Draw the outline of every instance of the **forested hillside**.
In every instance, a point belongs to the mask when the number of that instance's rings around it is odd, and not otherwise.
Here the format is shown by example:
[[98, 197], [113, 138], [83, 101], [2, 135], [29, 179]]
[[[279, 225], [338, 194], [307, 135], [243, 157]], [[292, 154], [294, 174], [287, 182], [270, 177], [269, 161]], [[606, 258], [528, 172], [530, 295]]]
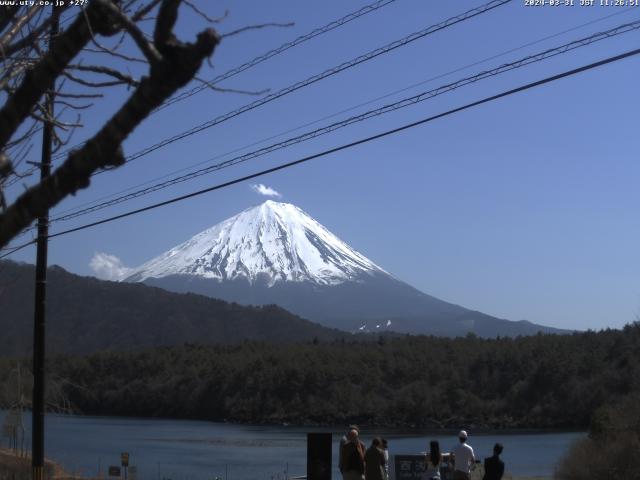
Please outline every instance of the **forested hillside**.
[[[180, 345], [186, 342], [196, 342], [206, 344], [239, 342], [246, 339], [251, 340], [277, 342], [294, 342], [314, 339], [335, 339], [347, 334], [302, 319], [275, 305], [256, 307], [244, 306], [193, 294], [179, 294], [144, 285], [104, 281], [72, 274], [59, 267], [53, 266], [48, 273], [47, 314], [47, 353], [69, 353], [84, 354], [102, 350], [130, 350], [165, 345]], [[31, 351], [33, 340], [34, 266], [2, 260], [0, 269], [0, 355], [25, 355]]]
[[[586, 428], [596, 408], [640, 390], [640, 326], [634, 323], [621, 330], [487, 340], [471, 336], [464, 338], [406, 337], [363, 343], [341, 341], [283, 345], [248, 343], [232, 346], [188, 346], [154, 349], [139, 353], [103, 353], [85, 357], [57, 357], [49, 363], [51, 373], [67, 381], [66, 394], [80, 412], [95, 414], [178, 417], [249, 422], [327, 424], [354, 422], [369, 424], [427, 427], [451, 426]], [[6, 372], [11, 365], [6, 361], [0, 370]]]

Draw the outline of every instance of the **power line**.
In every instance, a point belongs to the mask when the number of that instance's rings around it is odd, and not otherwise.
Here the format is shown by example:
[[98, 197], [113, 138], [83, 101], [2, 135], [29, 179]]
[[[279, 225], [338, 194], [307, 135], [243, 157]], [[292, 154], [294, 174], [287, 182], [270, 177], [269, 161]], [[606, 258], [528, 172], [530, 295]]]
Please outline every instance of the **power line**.
[[[126, 163], [131, 162], [163, 147], [212, 127], [303, 88], [382, 55], [409, 44], [419, 39], [489, 11], [513, 0], [493, 0], [483, 5], [475, 8], [397, 40], [348, 61], [305, 79], [237, 109], [219, 116], [143, 149], [127, 157]], [[108, 170], [100, 170], [93, 175], [102, 173]]]
[[504, 64], [492, 69], [481, 72], [398, 101], [325, 126], [239, 156], [211, 166], [200, 169], [148, 187], [68, 214], [53, 218], [51, 222], [63, 221], [71, 219], [140, 197], [189, 180], [226, 168], [329, 133], [356, 123], [419, 103], [470, 84], [513, 70], [554, 57], [599, 41], [636, 30], [640, 27], [640, 20], [618, 26], [603, 32], [597, 33], [520, 59], [516, 61]]
[[49, 235], [49, 239], [86, 229], [151, 210], [194, 197], [275, 172], [363, 144], [407, 130], [468, 109], [546, 84], [618, 61], [633, 56], [640, 54], [639, 48], [567, 71], [526, 84], [438, 114], [389, 130], [311, 155], [252, 174], [184, 195], [180, 196], [138, 209]]
[[[169, 138], [135, 153], [127, 158], [127, 163], [150, 153], [169, 144], [197, 133], [253, 109], [345, 70], [406, 45], [426, 36], [494, 9], [513, 0], [493, 0], [487, 3], [433, 25], [371, 51], [356, 58], [308, 78], [245, 106], [204, 123], [182, 133]], [[94, 172], [93, 176], [102, 173], [108, 170]], [[58, 155], [66, 155], [67, 151]]]
[[[336, 147], [252, 174], [184, 195], [121, 214], [52, 234], [47, 238], [53, 238], [86, 229], [151, 210], [236, 184], [262, 176], [338, 152], [413, 128], [462, 111], [524, 91], [615, 62], [640, 54], [640, 49], [636, 49], [548, 77], [482, 99], [417, 121]], [[0, 255], [0, 259], [36, 242], [32, 241], [12, 249], [9, 253]]]
[[0, 259], [4, 258], [11, 255], [16, 252], [36, 243], [36, 240], [32, 240], [28, 242], [27, 242], [15, 247], [5, 248], [0, 249], [0, 251], [7, 250], [8, 250], [8, 252], [1, 255], [0, 254]]
[[268, 141], [335, 117], [339, 115], [393, 96], [450, 75], [487, 62], [562, 35], [631, 11], [633, 6], [578, 25], [524, 44], [474, 62], [437, 75], [394, 91], [323, 117], [251, 143], [217, 155], [211, 158], [173, 171], [163, 175], [87, 202], [59, 211], [60, 215], [76, 211], [81, 208], [112, 198], [130, 191], [201, 165], [206, 164]]
[[[265, 53], [208, 81], [209, 85], [218, 83], [234, 76], [298, 45], [343, 25], [362, 16], [372, 12], [389, 4], [397, 0], [379, 0], [328, 24], [322, 27], [317, 28], [305, 35], [300, 36], [295, 39]], [[184, 92], [166, 101], [158, 110], [162, 109], [174, 103], [181, 101], [207, 89], [208, 85], [201, 85], [186, 92]]]
[[[307, 34], [302, 35], [291, 41], [287, 42], [252, 59], [219, 75], [208, 81], [206, 85], [201, 85], [167, 100], [152, 113], [154, 113], [161, 110], [170, 105], [186, 99], [206, 89], [210, 86], [224, 81], [286, 51], [321, 35], [331, 31], [365, 15], [373, 12], [398, 0], [378, 0], [329, 23], [321, 27], [316, 28]], [[71, 150], [76, 149], [86, 142], [82, 142], [73, 147], [55, 155], [53, 159], [60, 159], [67, 155]]]

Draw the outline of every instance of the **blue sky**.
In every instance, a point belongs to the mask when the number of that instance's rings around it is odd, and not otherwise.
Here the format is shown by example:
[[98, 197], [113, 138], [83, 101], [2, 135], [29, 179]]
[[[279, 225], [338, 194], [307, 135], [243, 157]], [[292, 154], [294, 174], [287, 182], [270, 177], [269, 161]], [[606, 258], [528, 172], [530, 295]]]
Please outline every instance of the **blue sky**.
[[[434, 296], [500, 317], [576, 329], [620, 327], [640, 314], [639, 142], [638, 116], [640, 58], [633, 58], [472, 109], [390, 137], [280, 172], [147, 213], [51, 240], [49, 260], [75, 273], [92, 274], [88, 263], [97, 251], [115, 255], [127, 266], [136, 266], [223, 219], [266, 199], [249, 186], [260, 182], [282, 193], [282, 200], [298, 205], [344, 240], [397, 277]], [[529, 7], [515, 0], [509, 4], [425, 38], [148, 155], [116, 171], [95, 177], [90, 188], [63, 202], [51, 215], [242, 147], [568, 29], [574, 30], [353, 110], [359, 112], [639, 18], [640, 8], [585, 6]], [[487, 80], [422, 103], [219, 172], [50, 228], [54, 232], [225, 181], [456, 107], [506, 89], [638, 47], [640, 35], [637, 31]], [[220, 85], [236, 89], [274, 91], [485, 2], [398, 0], [380, 10], [293, 49]], [[203, 4], [212, 16], [230, 13], [216, 28], [221, 32], [264, 22], [295, 22], [294, 27], [261, 29], [225, 39], [199, 75], [208, 79], [364, 5], [367, 1], [274, 2], [224, 1]], [[161, 139], [256, 100], [246, 95], [206, 91], [154, 114], [125, 144], [125, 153], [132, 153]], [[78, 142], [91, 133], [126, 96], [125, 89], [113, 91], [85, 117], [86, 128], [75, 137]], [[185, 11], [178, 29], [182, 38], [192, 38], [204, 21]], [[34, 247], [15, 254], [13, 259], [34, 262]]]

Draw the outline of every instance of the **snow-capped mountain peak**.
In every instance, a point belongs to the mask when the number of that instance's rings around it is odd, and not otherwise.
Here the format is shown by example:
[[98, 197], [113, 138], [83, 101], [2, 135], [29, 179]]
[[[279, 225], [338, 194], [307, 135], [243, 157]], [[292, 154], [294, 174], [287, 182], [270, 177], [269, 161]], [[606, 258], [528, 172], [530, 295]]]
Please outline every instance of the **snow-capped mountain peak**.
[[268, 200], [262, 204], [244, 211], [196, 235], [190, 239], [133, 270], [126, 281], [143, 281], [149, 278], [159, 278], [171, 275], [193, 275], [210, 279], [229, 280], [244, 278], [252, 283], [259, 279], [272, 285], [280, 281], [300, 282], [307, 281], [322, 285], [332, 285], [355, 279], [364, 274], [385, 273], [380, 267], [350, 247], [299, 208], [291, 204]]

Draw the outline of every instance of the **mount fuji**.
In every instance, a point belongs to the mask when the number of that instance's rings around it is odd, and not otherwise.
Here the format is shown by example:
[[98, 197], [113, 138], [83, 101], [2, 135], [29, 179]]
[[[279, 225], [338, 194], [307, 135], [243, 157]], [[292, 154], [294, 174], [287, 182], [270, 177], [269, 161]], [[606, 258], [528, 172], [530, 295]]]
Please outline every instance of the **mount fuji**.
[[221, 281], [244, 279], [250, 284], [260, 283], [270, 287], [283, 282], [308, 282], [318, 286], [340, 284], [363, 275], [387, 274], [384, 270], [340, 240], [323, 226], [294, 205], [269, 200], [258, 206], [248, 209], [198, 234], [186, 242], [149, 261], [138, 268], [128, 277], [127, 281], [141, 281], [173, 275], [189, 275]]
[[525, 321], [514, 322], [497, 318], [440, 300], [424, 293], [399, 280], [341, 240], [318, 222], [294, 205], [268, 200], [260, 205], [246, 210], [196, 235], [187, 241], [136, 268], [130, 269], [123, 282], [142, 282], [176, 292], [192, 292], [243, 304], [276, 304], [298, 315], [326, 326], [354, 332], [391, 330], [404, 333], [456, 336], [471, 332], [481, 336], [510, 336], [559, 331]]

